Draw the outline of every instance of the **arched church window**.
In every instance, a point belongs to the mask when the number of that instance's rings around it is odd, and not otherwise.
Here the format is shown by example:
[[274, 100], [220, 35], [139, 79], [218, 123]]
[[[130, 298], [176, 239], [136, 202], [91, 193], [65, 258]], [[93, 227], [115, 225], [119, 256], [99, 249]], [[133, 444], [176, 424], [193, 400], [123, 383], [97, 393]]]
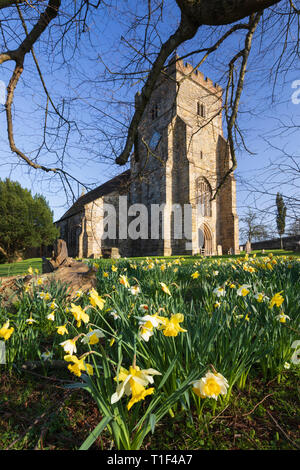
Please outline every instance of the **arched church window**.
[[212, 191], [211, 187], [208, 181], [203, 177], [199, 177], [196, 181], [196, 194], [198, 209], [199, 210], [201, 215], [205, 217], [213, 215], [212, 214], [211, 203]]

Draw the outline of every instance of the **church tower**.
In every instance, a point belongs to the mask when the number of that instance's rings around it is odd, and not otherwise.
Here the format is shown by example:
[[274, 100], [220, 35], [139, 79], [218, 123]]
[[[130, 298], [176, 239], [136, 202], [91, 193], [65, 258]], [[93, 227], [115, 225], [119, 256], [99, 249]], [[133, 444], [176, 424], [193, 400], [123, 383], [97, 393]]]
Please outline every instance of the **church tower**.
[[[230, 164], [226, 142], [223, 136], [222, 123], [222, 88], [213, 82], [191, 66], [174, 57], [160, 79], [145, 110], [138, 132], [135, 144], [134, 156], [131, 161], [131, 177], [130, 204], [144, 204], [148, 210], [148, 233], [141, 238], [131, 241], [131, 254], [136, 256], [193, 254], [200, 253], [208, 255], [217, 254], [238, 253], [239, 248], [238, 229], [238, 219], [236, 211], [236, 183], [233, 175], [228, 178], [215, 199], [211, 198], [220, 181]], [[136, 107], [139, 103], [139, 94], [136, 94]]]

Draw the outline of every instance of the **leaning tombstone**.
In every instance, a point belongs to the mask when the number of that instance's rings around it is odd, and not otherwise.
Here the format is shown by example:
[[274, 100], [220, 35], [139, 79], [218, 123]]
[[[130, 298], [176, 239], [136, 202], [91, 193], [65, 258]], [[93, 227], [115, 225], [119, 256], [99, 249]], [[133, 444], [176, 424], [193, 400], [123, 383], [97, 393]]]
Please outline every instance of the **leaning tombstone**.
[[300, 252], [300, 241], [299, 241], [295, 243], [294, 247], [294, 251], [296, 252]]

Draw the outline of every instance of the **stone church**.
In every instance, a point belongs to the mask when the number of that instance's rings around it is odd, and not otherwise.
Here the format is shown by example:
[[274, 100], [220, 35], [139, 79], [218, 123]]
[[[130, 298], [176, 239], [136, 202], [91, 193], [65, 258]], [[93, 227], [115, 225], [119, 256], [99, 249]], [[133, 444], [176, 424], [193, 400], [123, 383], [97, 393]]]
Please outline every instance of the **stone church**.
[[[129, 169], [93, 190], [81, 196], [56, 224], [60, 229], [60, 235], [67, 243], [69, 254], [74, 257], [100, 257], [104, 249], [115, 247], [119, 249], [121, 256], [183, 255], [200, 253], [205, 255], [239, 253], [238, 220], [236, 209], [236, 184], [233, 174], [227, 179], [215, 198], [214, 192], [230, 164], [227, 144], [223, 136], [222, 123], [222, 89], [189, 64], [173, 58], [158, 82], [141, 120]], [[134, 218], [136, 204], [143, 204], [148, 211], [147, 230], [143, 229], [143, 236], [128, 237], [124, 213], [128, 209], [128, 225]], [[115, 208], [115, 236], [110, 238], [105, 234], [109, 218], [105, 207], [109, 204]], [[158, 234], [151, 236], [152, 207], [164, 208], [159, 212]], [[177, 209], [182, 209], [182, 233], [178, 235], [178, 217], [175, 224], [175, 216]], [[139, 92], [135, 98], [137, 107], [139, 103]], [[187, 217], [184, 209], [189, 208]]]

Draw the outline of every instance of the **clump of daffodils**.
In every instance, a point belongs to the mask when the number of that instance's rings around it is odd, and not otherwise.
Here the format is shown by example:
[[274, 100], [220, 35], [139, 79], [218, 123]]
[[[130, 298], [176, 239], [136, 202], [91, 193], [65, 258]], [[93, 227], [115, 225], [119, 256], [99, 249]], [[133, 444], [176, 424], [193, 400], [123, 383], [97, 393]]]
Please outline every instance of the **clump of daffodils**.
[[219, 373], [215, 372], [208, 371], [205, 376], [198, 380], [192, 382], [193, 388], [194, 393], [198, 396], [202, 398], [214, 398], [216, 401], [219, 395], [226, 395], [229, 385], [226, 378]]

